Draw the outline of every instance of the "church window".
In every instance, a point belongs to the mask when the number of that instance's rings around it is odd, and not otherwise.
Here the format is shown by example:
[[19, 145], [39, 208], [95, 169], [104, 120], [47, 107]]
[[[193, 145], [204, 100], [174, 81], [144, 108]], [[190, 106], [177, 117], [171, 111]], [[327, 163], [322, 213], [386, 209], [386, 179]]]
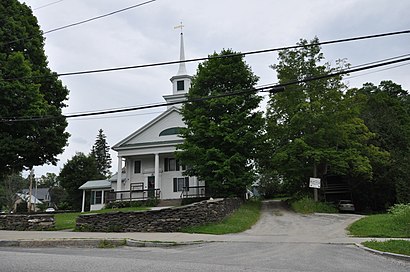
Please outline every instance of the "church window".
[[141, 173], [141, 162], [140, 160], [136, 160], [135, 162], [134, 160], [134, 173]]
[[174, 171], [179, 171], [180, 167], [179, 162], [177, 159], [173, 158], [165, 158], [164, 161], [164, 170], [165, 172]]
[[183, 91], [185, 89], [184, 86], [184, 81], [183, 80], [179, 80], [178, 82], [177, 80], [177, 91]]
[[178, 135], [180, 131], [180, 128], [178, 127], [174, 127], [166, 129], [161, 132], [160, 132], [159, 136], [165, 136], [174, 135]]

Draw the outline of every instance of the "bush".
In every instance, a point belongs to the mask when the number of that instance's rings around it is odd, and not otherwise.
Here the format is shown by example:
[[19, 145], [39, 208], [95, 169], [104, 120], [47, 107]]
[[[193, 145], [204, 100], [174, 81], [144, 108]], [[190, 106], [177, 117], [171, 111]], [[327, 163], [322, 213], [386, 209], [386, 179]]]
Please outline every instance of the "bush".
[[336, 207], [334, 205], [322, 202], [316, 202], [311, 198], [306, 196], [302, 198], [291, 203], [291, 206], [294, 211], [305, 214], [318, 212], [316, 213], [337, 213], [338, 211]]
[[158, 199], [146, 199], [148, 200], [134, 201], [126, 201], [112, 202], [108, 203], [105, 205], [105, 209], [116, 209], [120, 208], [137, 207], [154, 207], [158, 205], [159, 201]]

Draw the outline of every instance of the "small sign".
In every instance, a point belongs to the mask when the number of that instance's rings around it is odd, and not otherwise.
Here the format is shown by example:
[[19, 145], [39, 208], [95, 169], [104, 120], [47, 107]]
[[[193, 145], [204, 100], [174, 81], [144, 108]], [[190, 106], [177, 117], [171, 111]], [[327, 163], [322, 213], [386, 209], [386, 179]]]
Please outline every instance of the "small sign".
[[310, 180], [309, 187], [312, 188], [320, 189], [321, 187], [321, 179], [319, 178], [310, 178]]

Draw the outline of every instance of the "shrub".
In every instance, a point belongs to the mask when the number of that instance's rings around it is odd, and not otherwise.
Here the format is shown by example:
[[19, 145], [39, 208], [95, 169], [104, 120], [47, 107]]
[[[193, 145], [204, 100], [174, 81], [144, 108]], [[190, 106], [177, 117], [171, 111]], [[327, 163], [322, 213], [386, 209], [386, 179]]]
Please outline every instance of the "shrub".
[[318, 213], [337, 213], [338, 211], [335, 206], [328, 203], [320, 202], [316, 202], [311, 198], [306, 196], [302, 198], [291, 203], [291, 206], [294, 211], [305, 214], [317, 212]]

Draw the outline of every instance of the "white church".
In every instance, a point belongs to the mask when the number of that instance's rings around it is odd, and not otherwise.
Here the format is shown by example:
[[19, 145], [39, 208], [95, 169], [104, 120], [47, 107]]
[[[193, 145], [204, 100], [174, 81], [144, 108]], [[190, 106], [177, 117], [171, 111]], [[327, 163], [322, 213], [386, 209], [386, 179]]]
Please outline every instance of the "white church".
[[[82, 211], [84, 211], [86, 191], [91, 191], [91, 205], [90, 210], [101, 210], [108, 201], [133, 201], [154, 198], [163, 200], [178, 199], [185, 197], [205, 197], [205, 184], [194, 177], [184, 176], [185, 166], [180, 164], [175, 157], [176, 146], [184, 141], [178, 134], [181, 127], [185, 127], [180, 110], [182, 103], [185, 99], [191, 84], [191, 76], [187, 74], [185, 63], [180, 62], [177, 74], [170, 79], [172, 86], [172, 94], [162, 96], [169, 105], [166, 111], [112, 147], [118, 154], [118, 173], [109, 180], [100, 180], [88, 181], [79, 188], [83, 193]], [[180, 60], [185, 61], [183, 34], [181, 31], [180, 50]]]

